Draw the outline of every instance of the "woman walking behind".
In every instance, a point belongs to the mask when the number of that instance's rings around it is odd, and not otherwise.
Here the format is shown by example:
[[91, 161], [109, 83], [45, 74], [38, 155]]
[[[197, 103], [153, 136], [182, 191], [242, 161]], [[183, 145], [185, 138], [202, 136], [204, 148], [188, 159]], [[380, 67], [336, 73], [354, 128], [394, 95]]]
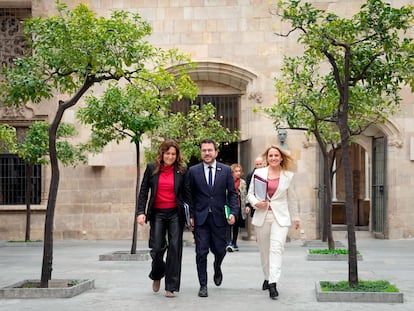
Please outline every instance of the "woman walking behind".
[[[152, 288], [154, 292], [159, 292], [161, 279], [165, 277], [165, 292], [166, 297], [174, 297], [174, 292], [178, 292], [180, 287], [182, 256], [183, 232], [185, 221], [184, 202], [191, 204], [191, 195], [189, 189], [185, 184], [185, 178], [186, 170], [182, 163], [182, 159], [178, 144], [172, 140], [166, 140], [160, 145], [157, 156], [154, 162], [147, 165], [141, 185], [138, 200], [137, 217], [137, 221], [141, 226], [149, 220], [150, 224], [149, 246], [152, 262], [151, 270], [148, 277], [153, 280]], [[165, 262], [164, 257], [165, 252], [167, 253]], [[150, 191], [150, 197], [148, 202], [148, 194]]]
[[[260, 252], [262, 268], [264, 275], [264, 282], [262, 286], [263, 291], [269, 289], [269, 295], [271, 299], [277, 299], [279, 294], [276, 287], [281, 274], [282, 257], [289, 228], [293, 222], [296, 230], [300, 228], [300, 222], [298, 212], [298, 203], [293, 186], [293, 179], [294, 175], [291, 171], [293, 164], [293, 159], [278, 146], [270, 146], [263, 155], [269, 165], [265, 167], [256, 169], [249, 188], [248, 195], [248, 200], [255, 211], [252, 221], [255, 228], [258, 246]], [[266, 187], [265, 192], [265, 197], [259, 197], [259, 189], [254, 190], [256, 186], [262, 190]], [[258, 179], [257, 184], [254, 179]]]
[[231, 165], [232, 176], [233, 176], [235, 188], [238, 195], [238, 204], [239, 212], [233, 225], [229, 226], [228, 239], [228, 244], [226, 248], [228, 252], [238, 251], [239, 249], [237, 243], [238, 236], [239, 232], [239, 228], [243, 226], [247, 216], [246, 213], [246, 202], [247, 190], [246, 181], [240, 177], [244, 174], [243, 173], [241, 165], [237, 163]]

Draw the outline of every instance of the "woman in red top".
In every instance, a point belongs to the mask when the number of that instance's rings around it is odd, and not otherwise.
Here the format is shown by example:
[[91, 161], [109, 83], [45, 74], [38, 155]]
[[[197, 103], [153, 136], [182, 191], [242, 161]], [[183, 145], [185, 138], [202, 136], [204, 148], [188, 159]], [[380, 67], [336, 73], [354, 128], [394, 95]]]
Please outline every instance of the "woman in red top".
[[244, 226], [245, 220], [247, 216], [246, 213], [246, 200], [247, 190], [246, 181], [240, 177], [244, 174], [243, 173], [241, 165], [237, 163], [231, 165], [232, 176], [233, 176], [235, 188], [238, 195], [238, 202], [239, 212], [235, 222], [232, 226], [229, 226], [228, 235], [228, 244], [226, 248], [227, 252], [239, 251], [237, 243], [238, 238], [239, 228]]
[[[151, 248], [152, 266], [149, 276], [153, 281], [153, 291], [158, 292], [160, 288], [160, 281], [165, 275], [165, 285], [166, 297], [174, 297], [174, 292], [178, 292], [180, 288], [183, 235], [183, 230], [185, 222], [184, 201], [191, 206], [191, 196], [189, 188], [185, 184], [185, 178], [186, 170], [182, 163], [182, 159], [178, 145], [175, 141], [169, 140], [165, 140], [159, 148], [157, 157], [154, 162], [147, 165], [141, 184], [138, 200], [138, 205], [136, 214], [138, 223], [143, 226], [149, 220], [150, 226], [149, 247]], [[167, 250], [166, 260], [164, 262], [164, 255]], [[148, 202], [148, 195], [150, 191], [150, 197]]]

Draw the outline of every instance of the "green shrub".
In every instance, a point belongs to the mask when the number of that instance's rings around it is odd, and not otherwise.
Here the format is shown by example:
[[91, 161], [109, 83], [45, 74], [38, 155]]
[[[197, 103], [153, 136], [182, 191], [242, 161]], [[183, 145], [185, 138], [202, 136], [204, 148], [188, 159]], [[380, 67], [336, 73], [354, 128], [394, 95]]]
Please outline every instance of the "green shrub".
[[322, 292], [333, 291], [356, 292], [399, 292], [399, 289], [394, 285], [385, 280], [371, 281], [360, 281], [358, 282], [358, 286], [354, 287], [350, 287], [348, 281], [331, 282], [327, 281], [321, 281], [320, 284]]

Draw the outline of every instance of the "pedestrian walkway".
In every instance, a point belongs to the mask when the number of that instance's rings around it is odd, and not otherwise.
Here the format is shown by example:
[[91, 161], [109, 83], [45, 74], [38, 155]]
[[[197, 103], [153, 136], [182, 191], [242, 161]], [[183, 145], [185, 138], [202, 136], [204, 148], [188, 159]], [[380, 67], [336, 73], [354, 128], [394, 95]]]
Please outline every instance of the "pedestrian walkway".
[[[223, 265], [223, 284], [219, 287], [215, 286], [212, 279], [212, 255], [209, 259], [209, 298], [201, 298], [197, 296], [199, 288], [196, 271], [194, 245], [184, 246], [181, 289], [175, 298], [164, 297], [163, 282], [159, 293], [152, 293], [152, 283], [148, 276], [151, 261], [99, 261], [99, 255], [112, 252], [130, 250], [131, 241], [77, 241], [71, 240], [55, 241], [52, 278], [83, 278], [95, 280], [95, 288], [72, 298], [56, 299], [0, 299], [0, 310], [62, 311], [151, 310], [167, 310], [194, 311], [198, 310], [233, 311], [253, 310], [306, 311], [381, 310], [414, 310], [414, 239], [406, 240], [387, 240], [363, 239], [357, 241], [357, 247], [364, 259], [358, 263], [359, 279], [376, 280], [385, 279], [397, 285], [404, 294], [404, 303], [393, 304], [373, 303], [341, 303], [316, 301], [314, 285], [317, 280], [346, 280], [348, 276], [348, 262], [306, 261], [307, 248], [302, 241], [292, 241], [287, 244], [283, 264], [282, 277], [278, 285], [279, 299], [275, 301], [269, 299], [267, 292], [261, 290], [263, 279], [257, 247], [255, 241], [239, 241], [240, 251], [226, 254]], [[0, 240], [0, 288], [27, 279], [39, 279], [41, 272], [43, 245], [39, 244], [31, 247], [15, 246]], [[141, 240], [138, 245], [143, 248], [147, 246], [147, 242]], [[347, 245], [347, 241], [343, 239], [342, 244]]]

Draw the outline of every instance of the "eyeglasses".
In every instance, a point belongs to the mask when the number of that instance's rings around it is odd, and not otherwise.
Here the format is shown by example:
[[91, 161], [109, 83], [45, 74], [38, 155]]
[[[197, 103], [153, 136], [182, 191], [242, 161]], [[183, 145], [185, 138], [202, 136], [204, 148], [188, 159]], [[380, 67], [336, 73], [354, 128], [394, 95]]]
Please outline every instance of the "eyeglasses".
[[201, 152], [204, 153], [212, 153], [216, 150], [212, 149], [202, 149]]

